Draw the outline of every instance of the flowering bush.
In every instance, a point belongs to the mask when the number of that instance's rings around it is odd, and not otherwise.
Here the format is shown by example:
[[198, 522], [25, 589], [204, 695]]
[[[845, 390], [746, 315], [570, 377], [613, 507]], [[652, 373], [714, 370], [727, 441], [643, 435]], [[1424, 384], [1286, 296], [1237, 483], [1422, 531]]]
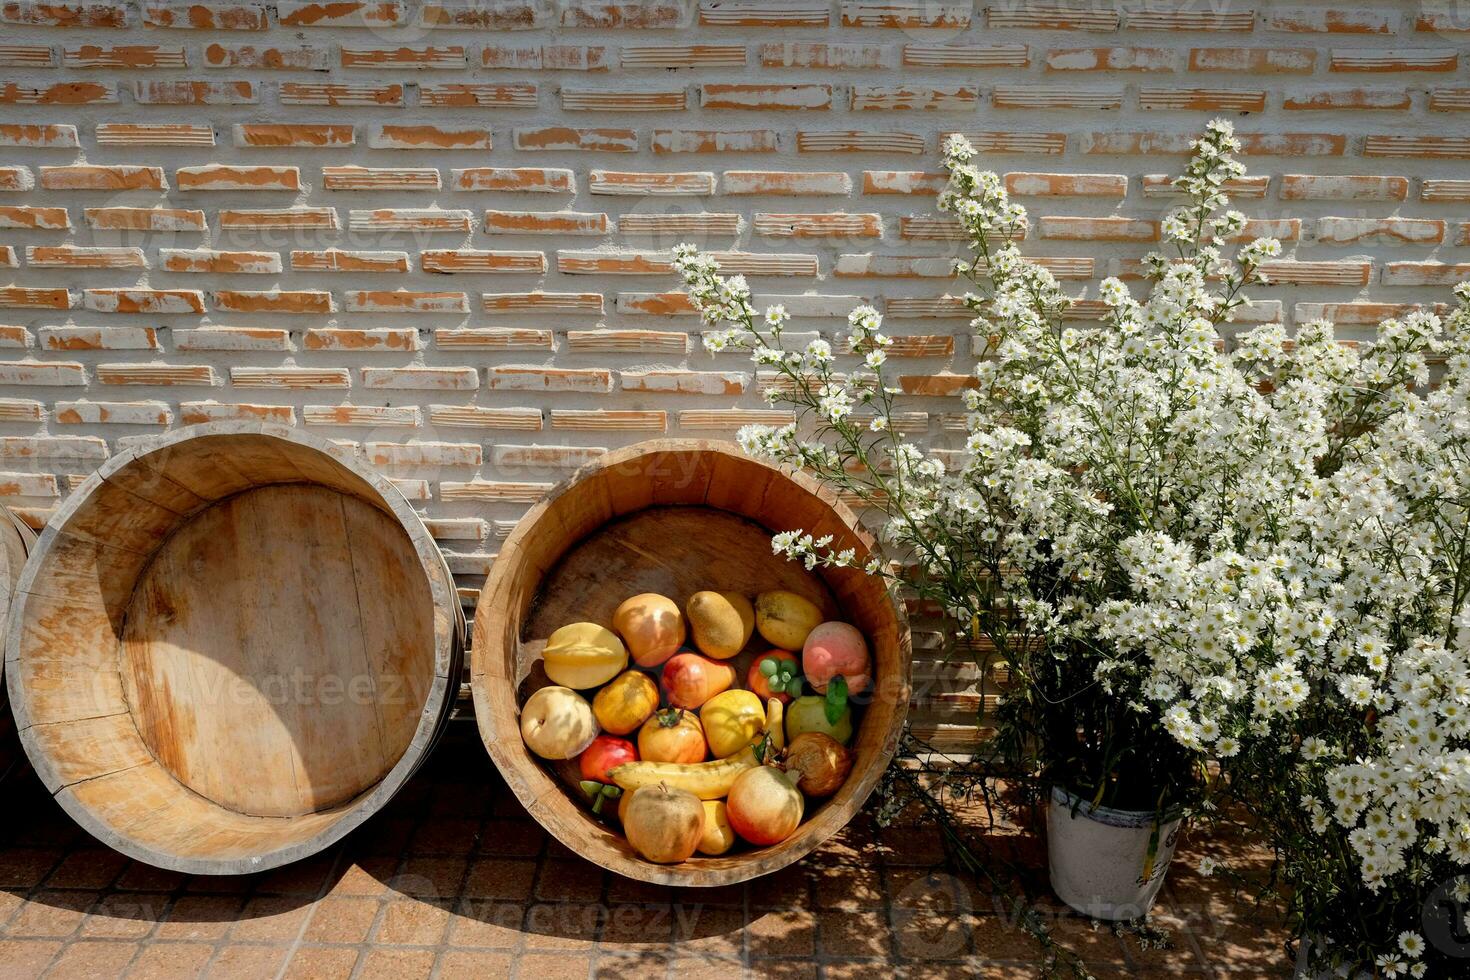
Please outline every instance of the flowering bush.
[[[1320, 939], [1325, 961], [1422, 975], [1432, 964], [1418, 921], [1427, 891], [1470, 867], [1470, 678], [1460, 632], [1470, 637], [1470, 290], [1459, 288], [1460, 307], [1442, 318], [1426, 310], [1382, 323], [1365, 349], [1339, 342], [1330, 323], [1307, 323], [1290, 339], [1278, 323], [1241, 331], [1228, 346], [1220, 328], [1249, 305], [1243, 289], [1263, 280], [1281, 245], [1268, 238], [1239, 243], [1247, 219], [1228, 209], [1227, 186], [1244, 173], [1229, 123], [1211, 122], [1176, 186], [1185, 202], [1160, 223], [1168, 252], [1147, 258], [1148, 296], [1140, 302], [1118, 278], [1101, 283], [1102, 324], [1087, 329], [1068, 315], [1072, 304], [1047, 269], [1020, 256], [1027, 216], [959, 136], [944, 145], [949, 181], [937, 205], [957, 218], [972, 248], [956, 270], [974, 288], [962, 298], [983, 346], [966, 403], [964, 452], [929, 451], [903, 438], [880, 313], [860, 306], [848, 317], [847, 372], [825, 339], [787, 351], [783, 308], [754, 309], [748, 285], [687, 245], [676, 249], [676, 267], [707, 324], [709, 349], [748, 348], [771, 401], [793, 407], [794, 424], [741, 430], [744, 449], [807, 470], [880, 513], [885, 558], [868, 564], [943, 605], [965, 633], [991, 642], [1018, 682], [999, 712], [999, 745], [1017, 765], [1035, 759], [1040, 777], [1106, 805], [1160, 811], [1206, 805], [1208, 763], [1218, 763], [1252, 799], [1279, 854], [1299, 932]], [[813, 567], [853, 562], [823, 539], [798, 532], [775, 536], [774, 548]], [[1434, 360], [1445, 364], [1437, 389], [1424, 393]], [[1452, 897], [1470, 898], [1470, 878], [1448, 884]]]

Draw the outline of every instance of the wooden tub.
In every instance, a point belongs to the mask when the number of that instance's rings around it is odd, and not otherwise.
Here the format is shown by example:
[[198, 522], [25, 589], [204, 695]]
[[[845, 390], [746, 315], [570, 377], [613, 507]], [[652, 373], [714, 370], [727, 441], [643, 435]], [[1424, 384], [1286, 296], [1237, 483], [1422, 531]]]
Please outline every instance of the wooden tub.
[[112, 458], [71, 496], [44, 530], [19, 582], [6, 639], [6, 672], [23, 746], [41, 778], [65, 809], [90, 833], [129, 856], [156, 866], [192, 873], [233, 874], [275, 867], [326, 848], [383, 806], [412, 774], [441, 730], [458, 689], [464, 621], [448, 569], [420, 520], [388, 480], [333, 457], [327, 444], [282, 426], [213, 424], [186, 429]]
[[[35, 533], [7, 508], [0, 508], [0, 576], [0, 636], [7, 620], [13, 593], [25, 562], [36, 541]], [[20, 744], [9, 702], [9, 693], [4, 682], [4, 672], [0, 669], [0, 784], [17, 770], [24, 771], [25, 759], [24, 752]]]
[[[477, 606], [471, 655], [475, 710], [483, 741], [511, 789], [539, 822], [568, 848], [605, 868], [640, 881], [681, 886], [719, 886], [771, 873], [803, 857], [844, 826], [867, 799], [896, 749], [910, 694], [910, 638], [903, 608], [881, 581], [856, 570], [827, 570], [815, 575], [771, 552], [771, 532], [801, 528], [865, 555], [872, 543], [849, 509], [804, 476], [789, 474], [744, 455], [732, 444], [689, 440], [656, 440], [613, 452], [562, 482], [524, 516], [497, 555]], [[867, 635], [875, 662], [876, 685], [851, 746], [857, 755], [850, 778], [834, 798], [809, 806], [806, 819], [792, 836], [774, 847], [738, 850], [720, 857], [697, 856], [680, 865], [657, 865], [641, 859], [616, 829], [595, 819], [573, 789], [565, 766], [559, 773], [529, 752], [519, 734], [519, 707], [532, 692], [547, 683], [539, 653], [553, 629], [582, 619], [609, 625], [616, 606], [634, 593], [657, 592], [682, 603], [700, 589], [740, 591], [748, 595], [777, 588], [799, 592], [821, 605], [828, 617], [849, 620]], [[745, 668], [756, 651], [766, 648], [757, 634], [735, 662], [743, 687]]]

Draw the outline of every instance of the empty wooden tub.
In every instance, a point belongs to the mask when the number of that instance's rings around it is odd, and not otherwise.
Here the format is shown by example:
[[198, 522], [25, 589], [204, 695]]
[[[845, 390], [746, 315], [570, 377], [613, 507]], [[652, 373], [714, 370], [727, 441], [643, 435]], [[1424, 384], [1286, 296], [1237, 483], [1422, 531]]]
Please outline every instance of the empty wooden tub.
[[[771, 552], [771, 533], [800, 528], [866, 555], [873, 543], [849, 509], [804, 476], [790, 474], [744, 455], [732, 444], [689, 440], [658, 440], [611, 453], [561, 483], [523, 517], [498, 553], [477, 605], [471, 651], [473, 697], [482, 739], [512, 791], [542, 825], [568, 848], [603, 867], [633, 879], [668, 885], [715, 886], [739, 882], [778, 870], [810, 852], [851, 820], [873, 789], [897, 747], [910, 694], [910, 638], [903, 608], [881, 580], [852, 569], [811, 572]], [[774, 846], [713, 857], [698, 855], [679, 865], [656, 865], [638, 857], [618, 830], [596, 819], [576, 793], [570, 765], [549, 766], [526, 749], [519, 732], [519, 705], [547, 682], [540, 654], [551, 631], [570, 622], [587, 621], [610, 625], [615, 607], [631, 595], [655, 591], [683, 604], [692, 593], [705, 589], [745, 593], [786, 588], [821, 605], [826, 616], [852, 622], [867, 636], [874, 659], [875, 688], [859, 719], [852, 773], [834, 798], [809, 802], [807, 817], [792, 836]], [[734, 661], [739, 678], [762, 643], [758, 635]]]
[[155, 866], [193, 873], [244, 873], [282, 865], [327, 847], [384, 805], [419, 765], [447, 719], [462, 669], [463, 617], [448, 569], [418, 517], [388, 480], [333, 457], [327, 444], [283, 427], [224, 424], [190, 428], [112, 458], [74, 493], [43, 531], [17, 589], [6, 641], [6, 671], [22, 742], [37, 773], [67, 811], [92, 834], [126, 854]]
[[[12, 596], [26, 559], [36, 540], [34, 532], [7, 508], [0, 508], [4, 513], [0, 515], [0, 636], [7, 620]], [[23, 770], [25, 758], [17, 736], [13, 717], [9, 704], [9, 694], [4, 682], [4, 672], [0, 670], [0, 782], [4, 782], [18, 768]]]

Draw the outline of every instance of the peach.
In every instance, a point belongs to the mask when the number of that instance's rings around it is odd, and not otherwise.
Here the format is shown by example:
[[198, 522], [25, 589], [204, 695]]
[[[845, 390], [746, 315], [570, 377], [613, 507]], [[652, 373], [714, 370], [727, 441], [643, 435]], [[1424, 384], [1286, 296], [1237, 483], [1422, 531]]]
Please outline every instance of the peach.
[[824, 693], [830, 681], [839, 674], [845, 678], [849, 692], [855, 694], [867, 689], [871, 682], [871, 661], [866, 641], [861, 632], [851, 625], [843, 622], [831, 621], [819, 625], [810, 632], [803, 647], [802, 658], [803, 672], [807, 680], [816, 691]]
[[735, 683], [736, 675], [734, 667], [727, 663], [710, 659], [695, 653], [679, 653], [666, 662], [661, 673], [661, 685], [670, 705], [687, 709], [697, 709], [715, 695], [729, 689]]

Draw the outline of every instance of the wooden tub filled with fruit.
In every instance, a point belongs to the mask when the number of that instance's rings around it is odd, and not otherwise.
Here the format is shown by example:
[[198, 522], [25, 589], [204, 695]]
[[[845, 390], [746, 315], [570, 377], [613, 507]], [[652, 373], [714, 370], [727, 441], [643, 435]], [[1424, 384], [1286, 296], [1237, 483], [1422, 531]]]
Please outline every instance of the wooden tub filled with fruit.
[[910, 695], [910, 638], [902, 607], [883, 581], [855, 569], [807, 569], [772, 552], [771, 534], [799, 528], [865, 557], [872, 542], [849, 509], [800, 474], [793, 475], [743, 455], [730, 443], [661, 439], [616, 451], [573, 475], [527, 513], [501, 548], [477, 605], [472, 652], [472, 685], [481, 737], [512, 791], [544, 827], [573, 852], [627, 877], [662, 884], [715, 887], [767, 874], [800, 859], [845, 825], [860, 808], [895, 751]]

